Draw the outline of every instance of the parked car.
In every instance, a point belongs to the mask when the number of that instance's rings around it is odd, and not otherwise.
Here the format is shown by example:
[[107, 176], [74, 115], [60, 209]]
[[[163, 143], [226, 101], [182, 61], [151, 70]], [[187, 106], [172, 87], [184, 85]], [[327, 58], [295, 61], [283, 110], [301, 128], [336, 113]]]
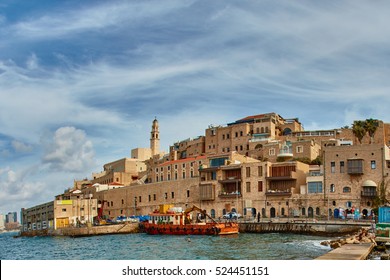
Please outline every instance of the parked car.
[[225, 214], [224, 213], [223, 218], [228, 219], [238, 219], [242, 218], [242, 215], [238, 213], [234, 212], [230, 212]]

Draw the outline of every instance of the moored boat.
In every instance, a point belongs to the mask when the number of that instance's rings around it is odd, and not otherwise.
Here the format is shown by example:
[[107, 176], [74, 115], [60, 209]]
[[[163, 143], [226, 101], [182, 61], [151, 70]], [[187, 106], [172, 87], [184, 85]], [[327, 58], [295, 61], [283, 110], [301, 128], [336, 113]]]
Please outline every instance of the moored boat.
[[[160, 207], [160, 211], [156, 211], [148, 215], [150, 216], [149, 221], [143, 223], [143, 231], [149, 234], [188, 235], [221, 235], [238, 234], [239, 230], [238, 224], [230, 221], [222, 222], [217, 222], [203, 210], [195, 206], [194, 206], [183, 211], [177, 208], [172, 208], [166, 211], [163, 210], [163, 207]], [[196, 211], [198, 212], [195, 217], [191, 214]], [[200, 222], [199, 217], [204, 218]], [[206, 221], [207, 217], [211, 221]]]

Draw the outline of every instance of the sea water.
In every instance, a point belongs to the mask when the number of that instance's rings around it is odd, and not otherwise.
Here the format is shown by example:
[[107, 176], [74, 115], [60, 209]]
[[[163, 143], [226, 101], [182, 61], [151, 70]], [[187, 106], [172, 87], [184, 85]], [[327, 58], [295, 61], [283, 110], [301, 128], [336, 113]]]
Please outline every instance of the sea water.
[[331, 250], [328, 246], [320, 245], [321, 241], [330, 239], [324, 237], [282, 233], [260, 234], [241, 233], [233, 236], [199, 236], [193, 235], [183, 236], [134, 234], [106, 235], [75, 238], [67, 237], [22, 237], [14, 238], [18, 233], [2, 233], [0, 237], [0, 260], [7, 260], [296, 260], [315, 259]]

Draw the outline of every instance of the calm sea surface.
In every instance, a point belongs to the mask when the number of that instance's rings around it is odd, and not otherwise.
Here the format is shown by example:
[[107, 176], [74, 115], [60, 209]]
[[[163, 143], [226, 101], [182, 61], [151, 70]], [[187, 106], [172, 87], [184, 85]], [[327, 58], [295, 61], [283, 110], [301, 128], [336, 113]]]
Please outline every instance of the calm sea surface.
[[319, 244], [328, 238], [324, 237], [290, 234], [251, 234], [245, 233], [234, 236], [221, 237], [217, 236], [155, 236], [142, 233], [138, 234], [93, 236], [80, 238], [60, 237], [25, 237], [13, 238], [18, 233], [2, 233], [0, 237], [0, 260], [7, 260], [198, 260], [290, 260], [296, 260], [313, 259], [328, 252], [330, 248]]

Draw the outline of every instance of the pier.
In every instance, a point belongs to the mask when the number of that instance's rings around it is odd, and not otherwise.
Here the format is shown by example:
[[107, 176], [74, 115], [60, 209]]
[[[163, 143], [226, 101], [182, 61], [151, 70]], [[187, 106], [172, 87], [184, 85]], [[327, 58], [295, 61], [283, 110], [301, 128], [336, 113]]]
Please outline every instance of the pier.
[[359, 244], [346, 244], [327, 253], [315, 259], [318, 260], [366, 260], [369, 255], [375, 246], [375, 244], [371, 243], [363, 243]]

